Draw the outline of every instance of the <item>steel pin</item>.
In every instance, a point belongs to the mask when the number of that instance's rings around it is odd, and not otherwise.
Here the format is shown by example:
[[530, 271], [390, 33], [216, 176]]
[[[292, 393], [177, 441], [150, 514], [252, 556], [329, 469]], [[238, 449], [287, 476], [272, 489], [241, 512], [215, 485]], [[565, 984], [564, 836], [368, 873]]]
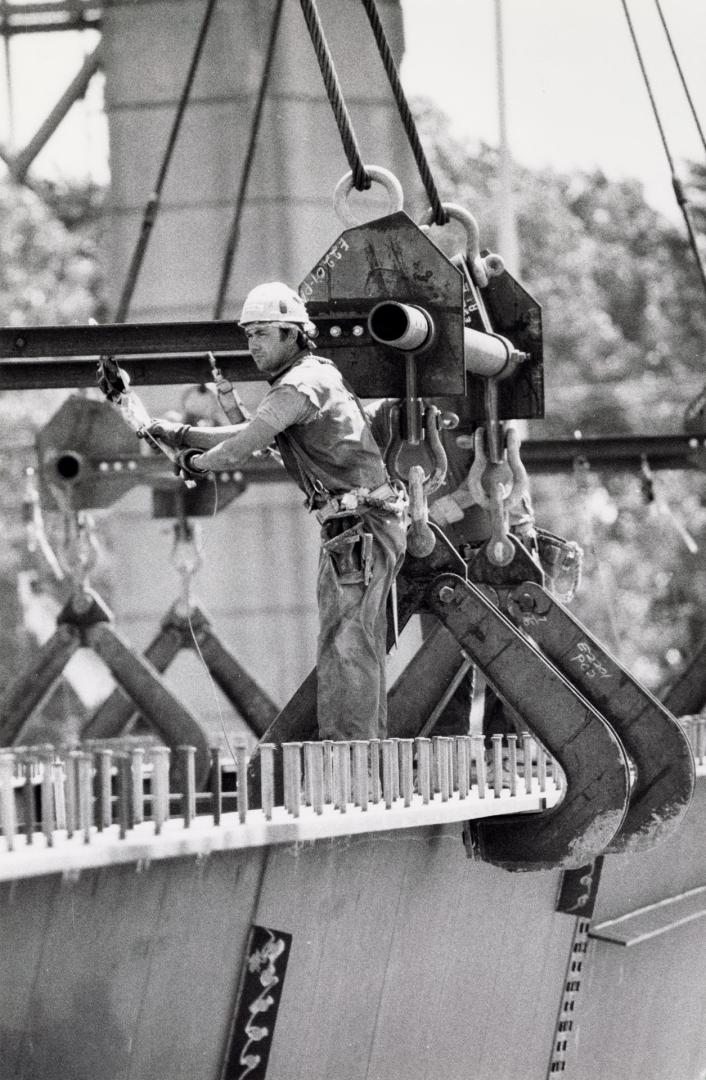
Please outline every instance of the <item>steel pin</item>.
[[150, 755], [153, 767], [152, 778], [152, 817], [154, 822], [155, 834], [160, 834], [163, 826], [170, 816], [169, 779], [170, 751], [167, 746], [153, 746], [150, 751]]
[[354, 802], [362, 811], [367, 811], [369, 798], [368, 749], [368, 742], [364, 740], [352, 740], [352, 767]]
[[42, 830], [48, 847], [53, 846], [54, 819], [54, 803], [53, 750], [42, 752], [41, 807]]
[[475, 765], [478, 796], [480, 798], [485, 798], [486, 792], [486, 770], [485, 747], [484, 738], [482, 734], [475, 734], [471, 736], [473, 755], [473, 760]]
[[220, 747], [211, 747], [210, 752], [210, 781], [211, 807], [214, 827], [220, 825], [222, 810], [222, 755]]
[[510, 791], [511, 796], [517, 795], [517, 735], [513, 733], [508, 733], [506, 738], [508, 749], [508, 763]]
[[533, 783], [532, 768], [533, 742], [532, 736], [527, 732], [523, 732], [522, 736], [523, 748], [523, 769], [525, 793], [530, 794], [532, 790]]
[[431, 742], [428, 738], [422, 737], [418, 737], [415, 741], [417, 757], [417, 786], [424, 805], [429, 803], [431, 795]]
[[310, 801], [313, 810], [318, 816], [323, 812], [324, 798], [324, 772], [323, 749], [321, 742], [312, 741], [304, 744], [305, 763], [309, 778]]
[[375, 806], [380, 802], [382, 795], [382, 790], [380, 770], [380, 740], [376, 738], [369, 741], [370, 773], [371, 782], [370, 789], [370, 800]]
[[493, 784], [494, 798], [500, 798], [502, 791], [502, 748], [503, 738], [502, 734], [496, 733], [491, 735], [492, 745], [492, 760]]
[[274, 801], [275, 744], [264, 744], [259, 745], [260, 761], [260, 777], [262, 810], [267, 821], [271, 821]]
[[411, 805], [413, 793], [413, 756], [414, 740], [410, 739], [399, 739], [398, 746], [400, 765], [400, 788], [404, 806], [408, 807]]
[[237, 786], [237, 804], [239, 823], [245, 823], [249, 807], [248, 782], [247, 768], [248, 766], [248, 757], [247, 748], [244, 743], [240, 743], [235, 746]]
[[11, 753], [1, 753], [0, 758], [0, 826], [5, 837], [8, 851], [14, 850], [17, 825], [14, 795], [15, 756]]
[[195, 787], [195, 747], [190, 745], [182, 745], [178, 747], [181, 760], [182, 786], [182, 803], [184, 824], [185, 828], [189, 828], [196, 812]]
[[285, 809], [294, 817], [299, 817], [301, 805], [301, 742], [282, 743], [283, 760]]
[[144, 820], [144, 756], [145, 752], [143, 747], [131, 747], [129, 753], [130, 771], [131, 813], [132, 825], [141, 824]]
[[34, 755], [26, 755], [22, 765], [22, 770], [24, 778], [24, 801], [25, 833], [27, 846], [33, 843], [36, 822], [35, 793], [33, 779], [36, 770], [37, 760]]
[[459, 799], [464, 799], [468, 797], [470, 784], [470, 736], [456, 736], [455, 740], [456, 748], [456, 755], [458, 786]]

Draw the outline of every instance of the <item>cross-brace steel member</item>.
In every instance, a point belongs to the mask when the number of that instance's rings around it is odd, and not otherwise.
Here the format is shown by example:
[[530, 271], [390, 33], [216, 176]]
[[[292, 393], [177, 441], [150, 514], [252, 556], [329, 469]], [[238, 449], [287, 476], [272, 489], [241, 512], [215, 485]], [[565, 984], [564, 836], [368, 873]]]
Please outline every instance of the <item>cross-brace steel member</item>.
[[[165, 672], [180, 651], [186, 649], [197, 649], [215, 682], [234, 706], [255, 736], [263, 736], [279, 710], [264, 691], [220, 641], [206, 615], [196, 606], [191, 607], [187, 615], [180, 610], [180, 603], [174, 603], [167, 612], [156, 635], [145, 650], [144, 657], [154, 670], [161, 674]], [[133, 702], [119, 685], [96, 711], [82, 731], [82, 738], [110, 738], [119, 736], [129, 729], [136, 715]]]
[[201, 788], [206, 784], [210, 767], [208, 739], [203, 729], [168, 688], [155, 668], [125, 642], [112, 625], [112, 614], [101, 598], [92, 589], [85, 589], [71, 596], [57, 618], [56, 632], [37, 652], [31, 665], [10, 682], [0, 702], [0, 744], [10, 745], [18, 735], [22, 725], [56, 682], [70, 658], [81, 647], [87, 647], [96, 653], [109, 669], [113, 677], [134, 705], [154, 727], [173, 751], [185, 744], [196, 747], [196, 782]]

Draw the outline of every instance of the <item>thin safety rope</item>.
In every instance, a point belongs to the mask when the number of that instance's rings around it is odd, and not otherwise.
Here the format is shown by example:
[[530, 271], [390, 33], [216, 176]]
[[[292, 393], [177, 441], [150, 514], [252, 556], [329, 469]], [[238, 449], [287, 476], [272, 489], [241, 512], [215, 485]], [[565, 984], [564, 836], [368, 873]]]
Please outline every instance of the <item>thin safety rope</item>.
[[146, 203], [139, 236], [131, 260], [115, 318], [115, 322], [124, 322], [127, 317], [134, 292], [144, 259], [152, 228], [156, 219], [163, 189], [203, 49], [213, 13], [218, 0], [208, 0], [186, 78], [174, 118], [164, 156], [155, 186]]
[[370, 189], [371, 179], [366, 170], [360, 152], [349, 114], [345, 104], [331, 54], [324, 36], [322, 24], [314, 0], [300, 0], [303, 13], [317, 58], [327, 93], [339, 131], [343, 147], [352, 172], [354, 187], [360, 191]]
[[682, 68], [670, 33], [659, 0], [655, 0], [655, 4], [677, 69], [694, 121], [698, 131], [704, 152], [706, 153], [706, 139]]
[[398, 70], [393, 56], [374, 0], [362, 0], [364, 8], [371, 26], [377, 47], [394, 96], [403, 125], [414, 156], [421, 179], [430, 201], [433, 214], [433, 223], [437, 225], [448, 224], [449, 217], [444, 209], [427, 159], [421, 143], [416, 125], [400, 80]]
[[251, 123], [250, 135], [237, 193], [233, 218], [225, 250], [218, 291], [213, 318], [216, 320], [221, 319], [225, 304], [228, 287], [240, 232], [244, 203], [253, 163], [263, 107], [267, 91], [280, 23], [280, 19], [284, 0], [276, 0], [270, 31], [268, 44], [256, 102]]
[[687, 230], [690, 246], [696, 262], [704, 292], [706, 292], [706, 270], [699, 249], [688, 205], [688, 201], [681, 182], [677, 175], [673, 158], [669, 146], [656, 102], [627, 5], [627, 0], [621, 0], [625, 16], [637, 58], [639, 64], [670, 169], [672, 185], [676, 200], [681, 210]]

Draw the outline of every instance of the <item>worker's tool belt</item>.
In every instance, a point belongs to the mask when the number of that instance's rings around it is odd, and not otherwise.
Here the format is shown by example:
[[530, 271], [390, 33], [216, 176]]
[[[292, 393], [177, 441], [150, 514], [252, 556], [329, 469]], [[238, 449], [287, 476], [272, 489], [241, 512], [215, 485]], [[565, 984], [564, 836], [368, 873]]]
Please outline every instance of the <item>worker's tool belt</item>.
[[387, 482], [374, 489], [357, 488], [339, 495], [329, 495], [312, 507], [321, 525], [333, 518], [359, 514], [370, 508], [379, 509], [391, 514], [401, 514], [405, 511], [408, 499], [407, 494], [403, 487], [397, 487]]

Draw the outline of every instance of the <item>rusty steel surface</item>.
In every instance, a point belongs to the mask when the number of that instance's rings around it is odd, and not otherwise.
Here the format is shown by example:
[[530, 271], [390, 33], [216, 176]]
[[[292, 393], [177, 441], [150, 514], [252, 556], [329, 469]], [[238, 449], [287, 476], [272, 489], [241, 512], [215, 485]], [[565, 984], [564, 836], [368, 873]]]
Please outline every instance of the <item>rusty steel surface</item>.
[[581, 867], [591, 861], [611, 843], [623, 821], [629, 798], [628, 764], [621, 743], [605, 719], [475, 586], [449, 574], [435, 577], [427, 596], [428, 607], [445, 625], [483, 673], [495, 691], [528, 726], [565, 771], [567, 789], [560, 805], [533, 821], [506, 821], [481, 825], [477, 831], [479, 848], [484, 859], [507, 869], [522, 870]]
[[[416, 352], [418, 393], [424, 397], [447, 394], [465, 394], [463, 323], [463, 283], [461, 273], [404, 211], [400, 211], [343, 232], [298, 286], [314, 321], [329, 320], [329, 333], [322, 333], [318, 343], [324, 356], [331, 343], [337, 343], [336, 363], [356, 391], [366, 397], [402, 397], [405, 392], [405, 362], [402, 352], [373, 340], [366, 325], [369, 313], [381, 300], [390, 299], [422, 308], [429, 313], [435, 329], [430, 343]], [[338, 335], [331, 336], [331, 326], [338, 326]]]

